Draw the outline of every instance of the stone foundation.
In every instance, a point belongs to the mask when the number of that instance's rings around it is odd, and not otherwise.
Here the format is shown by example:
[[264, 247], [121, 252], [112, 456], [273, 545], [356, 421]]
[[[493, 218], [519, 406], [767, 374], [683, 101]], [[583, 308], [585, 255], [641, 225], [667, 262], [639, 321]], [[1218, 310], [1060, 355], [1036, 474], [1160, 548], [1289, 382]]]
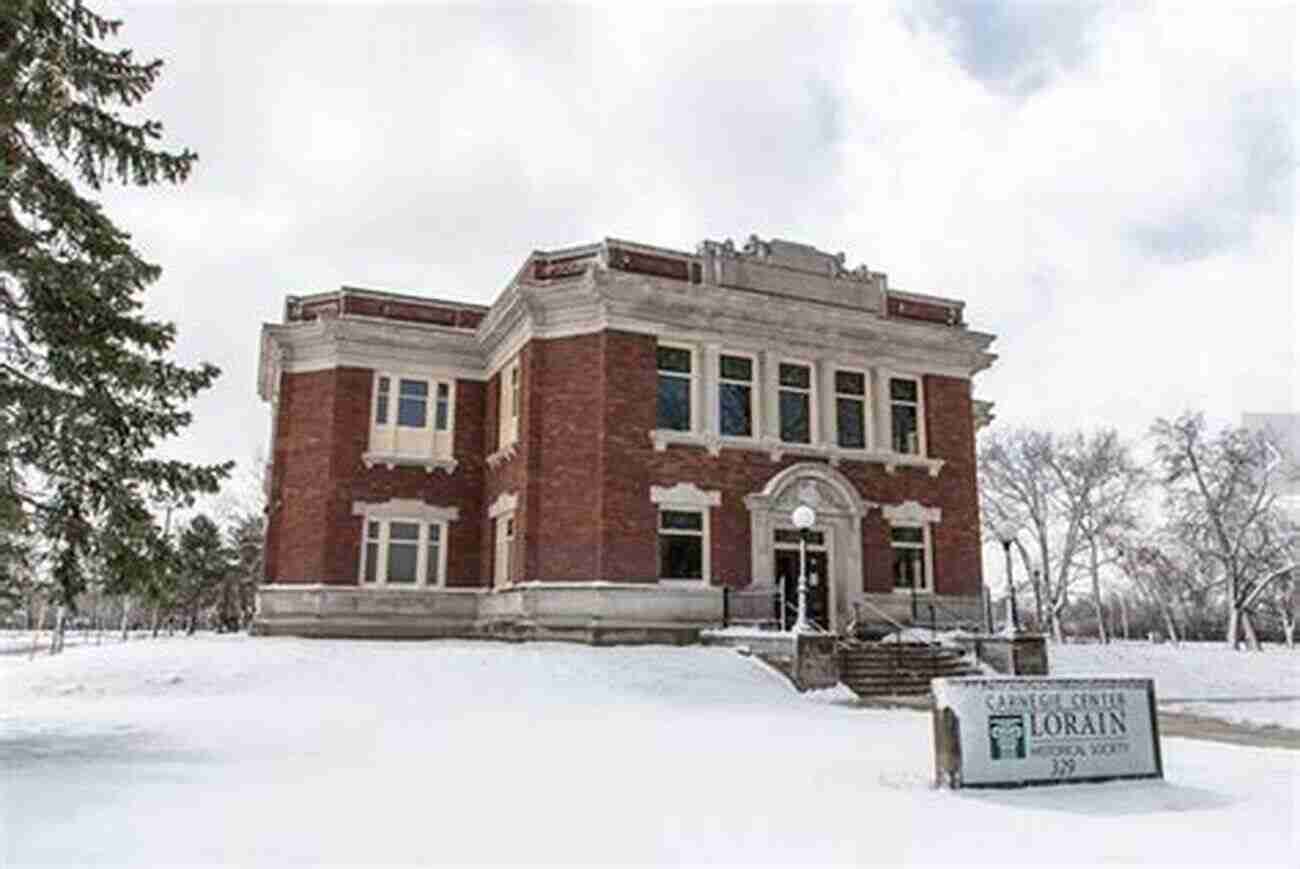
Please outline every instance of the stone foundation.
[[507, 640], [564, 640], [594, 644], [686, 644], [698, 642], [700, 630], [717, 625], [723, 616], [721, 588], [666, 588], [661, 586], [596, 582], [592, 583], [534, 583], [499, 589], [385, 589], [319, 585], [276, 585], [259, 588], [253, 634], [371, 638], [493, 638]]

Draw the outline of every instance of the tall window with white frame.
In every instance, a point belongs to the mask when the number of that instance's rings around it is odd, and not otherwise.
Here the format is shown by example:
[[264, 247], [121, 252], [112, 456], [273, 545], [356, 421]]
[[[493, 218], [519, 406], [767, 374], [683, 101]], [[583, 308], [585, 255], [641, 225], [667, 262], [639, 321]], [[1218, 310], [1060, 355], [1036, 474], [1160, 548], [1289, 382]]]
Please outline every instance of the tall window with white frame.
[[719, 405], [719, 430], [721, 435], [735, 437], [752, 437], [754, 433], [754, 359], [746, 356], [723, 354], [719, 357], [718, 401]]
[[925, 528], [918, 526], [896, 526], [891, 529], [891, 542], [893, 554], [894, 588], [898, 591], [928, 591], [926, 537]]
[[919, 427], [920, 411], [920, 383], [914, 378], [891, 377], [889, 382], [890, 386], [891, 446], [894, 453], [919, 454], [921, 450]]
[[687, 349], [662, 345], [656, 348], [658, 379], [656, 428], [680, 431], [692, 431], [693, 353]]
[[706, 580], [707, 568], [707, 544], [706, 515], [704, 510], [664, 509], [659, 512], [659, 576], [660, 580], [701, 581]]
[[450, 423], [450, 385], [445, 382], [437, 382], [436, 387], [435, 420], [434, 425], [435, 431], [447, 431]]
[[444, 526], [441, 522], [427, 523], [413, 520], [393, 519], [369, 519], [364, 522], [361, 573], [362, 584], [405, 586], [441, 586], [444, 581]]
[[862, 372], [839, 370], [835, 372], [836, 428], [837, 446], [847, 449], [866, 449], [866, 375]]
[[780, 363], [778, 371], [779, 377], [779, 392], [778, 399], [780, 440], [789, 443], [811, 443], [813, 432], [813, 399], [811, 366], [797, 363]]
[[519, 421], [521, 402], [521, 376], [519, 360], [517, 358], [502, 370], [500, 377], [499, 426], [499, 448], [504, 448], [516, 442], [519, 435]]
[[513, 512], [496, 517], [494, 571], [494, 586], [500, 587], [509, 583], [511, 579], [511, 558], [515, 534], [515, 520]]

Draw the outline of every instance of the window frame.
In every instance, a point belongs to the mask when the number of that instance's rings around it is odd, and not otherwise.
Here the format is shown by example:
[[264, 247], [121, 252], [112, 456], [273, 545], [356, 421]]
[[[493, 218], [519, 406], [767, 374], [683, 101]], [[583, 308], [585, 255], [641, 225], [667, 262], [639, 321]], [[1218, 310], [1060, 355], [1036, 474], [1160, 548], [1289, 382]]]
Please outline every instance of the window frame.
[[493, 588], [499, 588], [512, 584], [513, 551], [517, 529], [514, 509], [497, 514], [493, 519]]
[[[710, 523], [710, 507], [673, 503], [662, 503], [657, 506], [656, 515], [656, 575], [659, 583], [682, 586], [703, 587], [711, 584], [711, 567], [710, 550], [711, 546]], [[660, 542], [665, 533], [672, 536], [697, 538], [701, 540], [701, 578], [680, 577], [666, 577], [662, 575], [663, 565], [660, 553]], [[663, 513], [693, 513], [701, 516], [701, 527], [699, 531], [691, 529], [663, 529]]]
[[498, 450], [514, 445], [519, 442], [522, 393], [522, 379], [520, 359], [517, 353], [509, 362], [501, 368], [498, 386]]
[[[718, 434], [721, 438], [730, 440], [753, 441], [760, 437], [761, 425], [761, 395], [762, 391], [761, 372], [758, 354], [750, 351], [723, 349], [717, 353], [717, 372], [713, 380], [715, 387], [714, 403], [716, 407], [717, 427]], [[746, 435], [729, 434], [723, 431], [723, 421], [721, 396], [724, 384], [745, 385], [746, 382], [724, 377], [722, 373], [722, 357], [744, 358], [750, 362], [751, 376], [747, 383], [749, 391], [750, 433]]]
[[[655, 430], [678, 433], [698, 433], [702, 431], [702, 423], [700, 410], [701, 354], [698, 345], [677, 341], [656, 339], [656, 388], [655, 395], [656, 405]], [[688, 410], [688, 425], [686, 429], [664, 428], [659, 425], [659, 382], [662, 377], [684, 378], [688, 380], [689, 405]], [[658, 367], [657, 350], [661, 348], [686, 351], [690, 356], [691, 371], [687, 374], [665, 371]]]
[[[933, 550], [930, 523], [926, 522], [892, 521], [890, 525], [891, 579], [892, 591], [897, 594], [933, 594]], [[903, 588], [893, 585], [894, 581], [895, 550], [902, 548], [921, 552], [923, 560], [922, 584], [915, 588]], [[919, 543], [894, 541], [893, 533], [895, 529], [921, 529], [923, 540]]]
[[[394, 589], [422, 589], [446, 587], [450, 523], [448, 519], [413, 515], [364, 515], [362, 520], [360, 556], [358, 560], [358, 585], [362, 587]], [[388, 568], [389, 548], [392, 542], [391, 527], [393, 523], [417, 525], [419, 531], [415, 542], [416, 550], [415, 581], [411, 583], [390, 581]], [[428, 582], [428, 560], [430, 541], [430, 527], [438, 527], [438, 562], [435, 582]], [[375, 566], [375, 581], [366, 580], [366, 569], [368, 564], [367, 547], [371, 542], [377, 544], [377, 556]], [[369, 536], [370, 523], [378, 524], [379, 536], [373, 539]]]
[[[372, 373], [370, 412], [366, 454], [433, 461], [451, 459], [454, 455], [457, 396], [456, 378], [450, 374], [434, 371], [417, 372], [399, 369], [375, 369]], [[402, 381], [423, 382], [426, 388], [424, 399], [425, 425], [418, 427], [399, 423]], [[420, 432], [429, 439], [429, 452], [399, 450], [398, 429], [410, 432]], [[446, 427], [438, 428], [439, 389], [446, 386]], [[381, 397], [386, 405], [384, 422], [379, 420]], [[446, 439], [446, 449], [440, 452], [437, 447], [440, 435]], [[388, 390], [381, 390], [381, 385], [387, 379]], [[381, 441], [388, 443], [381, 447]]]
[[[925, 396], [923, 375], [905, 372], [885, 371], [884, 378], [883, 399], [886, 403], [888, 424], [888, 451], [892, 453], [923, 458], [928, 456], [927, 435], [925, 421]], [[894, 407], [896, 402], [892, 395], [892, 384], [893, 380], [910, 381], [915, 384], [917, 398], [915, 402], [897, 401], [901, 405], [915, 406], [916, 412], [917, 451], [912, 453], [894, 450]]]
[[[819, 411], [817, 366], [814, 360], [787, 357], [779, 357], [776, 362], [775, 382], [776, 394], [776, 408], [775, 431], [776, 439], [782, 444], [806, 447], [813, 447], [820, 443]], [[796, 441], [786, 440], [783, 435], [783, 417], [781, 405], [781, 394], [784, 391], [807, 393], [809, 400], [809, 437], [807, 441]], [[790, 365], [806, 368], [809, 374], [809, 386], [805, 389], [801, 387], [787, 387], [781, 383], [780, 372], [781, 365]]]
[[[872, 450], [874, 442], [872, 419], [872, 380], [869, 369], [863, 368], [856, 368], [844, 365], [833, 365], [831, 372], [831, 384], [833, 408], [834, 437], [833, 446], [838, 450], [866, 451]], [[841, 443], [841, 434], [839, 418], [839, 403], [841, 399], [860, 402], [862, 413], [862, 427], [863, 443], [861, 447], [846, 446]], [[862, 395], [840, 392], [836, 376], [841, 373], [860, 375], [863, 379], [863, 391]]]

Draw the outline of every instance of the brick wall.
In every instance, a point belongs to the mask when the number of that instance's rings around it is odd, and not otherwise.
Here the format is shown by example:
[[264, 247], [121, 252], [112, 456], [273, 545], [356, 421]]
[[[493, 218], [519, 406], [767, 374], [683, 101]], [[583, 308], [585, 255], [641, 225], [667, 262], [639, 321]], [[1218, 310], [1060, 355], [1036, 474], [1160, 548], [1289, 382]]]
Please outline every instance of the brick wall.
[[373, 372], [368, 369], [342, 368], [327, 371], [282, 376], [281, 417], [276, 443], [273, 509], [268, 535], [268, 577], [274, 582], [322, 582], [332, 584], [356, 584], [360, 560], [362, 519], [351, 514], [354, 501], [382, 502], [392, 498], [412, 498], [460, 509], [460, 519], [449, 526], [447, 577], [448, 586], [480, 585], [482, 573], [479, 557], [483, 518], [484, 384], [460, 379], [456, 384], [454, 454], [460, 464], [452, 474], [415, 467], [366, 468], [361, 459], [368, 446]]
[[[451, 525], [448, 576], [450, 585], [490, 585], [493, 574], [494, 529], [486, 509], [504, 491], [519, 497], [511, 576], [517, 580], [591, 580], [652, 581], [658, 573], [656, 509], [649, 499], [650, 487], [687, 481], [722, 492], [722, 503], [710, 515], [713, 580], [740, 587], [751, 580], [749, 516], [743, 497], [758, 491], [780, 470], [807, 458], [791, 456], [774, 463], [766, 453], [725, 449], [716, 457], [696, 446], [674, 446], [656, 453], [649, 438], [656, 406], [655, 338], [609, 330], [600, 334], [530, 342], [521, 351], [521, 421], [515, 457], [490, 470], [483, 458], [497, 447], [497, 411], [501, 379], [457, 382], [455, 454], [460, 464], [452, 475], [415, 468], [365, 468], [360, 461], [368, 440], [372, 372], [355, 368], [284, 376], [282, 383], [268, 543], [268, 575], [278, 582], [356, 583], [362, 520], [351, 515], [352, 501], [414, 498], [461, 509], [461, 519]], [[936, 479], [922, 469], [899, 467], [892, 475], [879, 465], [845, 461], [838, 467], [865, 500], [888, 503], [912, 500], [943, 509], [943, 521], [931, 527], [937, 590], [941, 593], [977, 594], [981, 581], [973, 417], [968, 380], [927, 375], [923, 383], [929, 454], [947, 462]], [[862, 521], [866, 591], [888, 592], [892, 587], [892, 563], [887, 524], [874, 509]]]

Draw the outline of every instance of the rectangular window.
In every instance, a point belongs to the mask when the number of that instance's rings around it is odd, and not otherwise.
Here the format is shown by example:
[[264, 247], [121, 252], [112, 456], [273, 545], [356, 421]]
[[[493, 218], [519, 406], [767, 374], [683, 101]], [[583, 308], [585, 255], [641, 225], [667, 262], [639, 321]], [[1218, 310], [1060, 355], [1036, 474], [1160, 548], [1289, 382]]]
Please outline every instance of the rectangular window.
[[369, 431], [368, 456], [362, 458], [384, 459], [394, 457], [413, 463], [451, 460], [453, 452], [456, 392], [454, 379], [442, 379], [389, 371], [375, 371], [372, 390], [374, 398], [373, 422]]
[[692, 427], [693, 360], [691, 351], [679, 348], [659, 346], [657, 352], [658, 387], [656, 424], [658, 428], [680, 431], [690, 431]]
[[450, 398], [450, 384], [443, 382], [438, 382], [436, 392], [435, 431], [447, 431], [449, 424]]
[[504, 448], [518, 441], [519, 425], [521, 377], [519, 360], [517, 358], [501, 371], [500, 377], [498, 409], [498, 449]]
[[918, 380], [912, 378], [896, 378], [890, 378], [890, 402], [891, 414], [892, 450], [897, 453], [916, 454], [920, 453], [919, 430], [919, 420], [920, 400]]
[[720, 433], [725, 436], [753, 437], [753, 388], [754, 364], [752, 358], [730, 355], [721, 355], [719, 361], [719, 415]]
[[385, 376], [379, 376], [377, 383], [376, 414], [376, 423], [382, 425], [387, 424], [390, 390], [390, 378]]
[[660, 578], [670, 580], [704, 580], [705, 544], [705, 517], [702, 511], [662, 510], [660, 514], [659, 545]]
[[494, 585], [499, 587], [508, 584], [511, 578], [511, 559], [515, 530], [515, 521], [513, 515], [500, 515], [496, 520], [496, 527], [494, 577]]
[[866, 409], [866, 376], [863, 372], [843, 371], [835, 371], [837, 441], [838, 446], [848, 449], [865, 449], [866, 445], [865, 431]]
[[925, 530], [920, 527], [895, 527], [891, 530], [894, 570], [894, 586], [896, 590], [910, 591], [914, 589], [919, 591], [928, 590], [926, 570], [926, 553]]
[[408, 379], [399, 379], [399, 392], [397, 422], [399, 426], [422, 429], [426, 427], [427, 421], [427, 405], [429, 389], [428, 381]]
[[446, 539], [446, 528], [443, 522], [426, 523], [416, 519], [368, 519], [364, 522], [361, 567], [361, 582], [365, 584], [388, 585], [441, 585], [443, 581]]
[[389, 524], [389, 540], [387, 552], [387, 568], [386, 582], [394, 584], [412, 584], [416, 582], [419, 550], [420, 525], [416, 523], [394, 521]]
[[810, 443], [812, 438], [812, 378], [810, 366], [791, 363], [780, 363], [779, 368], [779, 395], [780, 437], [782, 441], [792, 443]]
[[[773, 538], [775, 544], [798, 546], [802, 537], [798, 529], [775, 529]], [[812, 546], [825, 546], [825, 532], [809, 531], [807, 545]]]
[[376, 521], [367, 521], [366, 526], [363, 557], [364, 561], [363, 578], [363, 583], [375, 583], [377, 579], [380, 543], [380, 523]]
[[428, 543], [425, 547], [424, 572], [424, 581], [426, 585], [437, 585], [439, 580], [438, 571], [442, 571], [442, 527], [437, 524], [430, 524], [428, 531]]

